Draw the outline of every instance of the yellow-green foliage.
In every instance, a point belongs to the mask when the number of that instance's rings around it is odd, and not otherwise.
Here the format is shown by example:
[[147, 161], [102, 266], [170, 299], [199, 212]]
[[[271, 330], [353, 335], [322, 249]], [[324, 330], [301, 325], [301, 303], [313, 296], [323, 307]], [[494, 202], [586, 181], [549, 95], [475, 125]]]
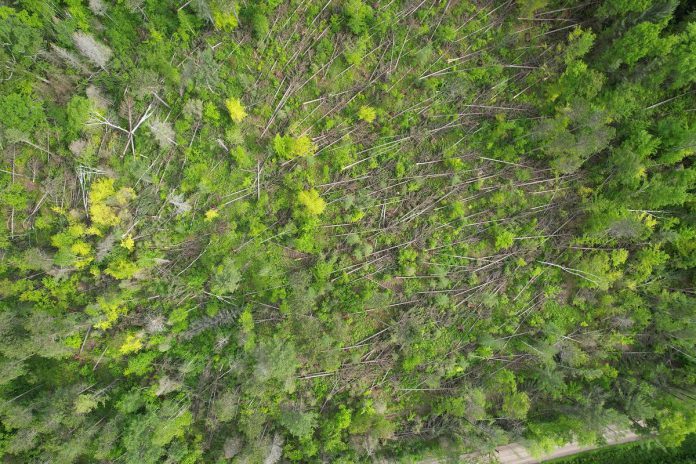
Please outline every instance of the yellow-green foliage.
[[98, 226], [107, 227], [118, 225], [122, 219], [117, 215], [118, 210], [117, 207], [124, 207], [131, 199], [135, 198], [135, 192], [130, 188], [122, 188], [117, 191], [114, 188], [115, 179], [111, 178], [102, 178], [93, 182], [89, 194], [90, 210], [90, 217], [93, 223]]
[[317, 149], [316, 145], [308, 135], [303, 135], [295, 138], [289, 135], [282, 136], [278, 133], [273, 140], [273, 147], [275, 152], [280, 156], [286, 159], [292, 159], [297, 157], [313, 155]]
[[239, 323], [241, 331], [243, 345], [245, 352], [250, 352], [254, 348], [255, 344], [255, 336], [254, 329], [255, 325], [251, 311], [247, 307], [241, 314], [239, 318]]
[[97, 203], [90, 206], [90, 215], [93, 222], [94, 223], [100, 226], [115, 226], [121, 221], [115, 213], [114, 209], [104, 204]]
[[135, 242], [131, 234], [129, 234], [121, 240], [120, 245], [124, 248], [129, 251], [133, 251], [135, 246]]
[[369, 106], [362, 105], [358, 112], [358, 118], [368, 123], [372, 123], [376, 117], [376, 113], [375, 109]]
[[103, 178], [96, 180], [92, 183], [89, 196], [90, 196], [90, 201], [94, 203], [104, 202], [111, 196], [115, 193], [114, 185], [115, 179], [111, 178]]
[[238, 123], [242, 121], [247, 115], [245, 108], [239, 99], [231, 97], [225, 101], [225, 105], [229, 113], [230, 117], [234, 122]]
[[205, 212], [205, 220], [206, 222], [210, 222], [212, 221], [219, 216], [219, 213], [217, 209], [212, 208]]
[[100, 404], [93, 394], [82, 394], [77, 397], [75, 404], [75, 413], [80, 414], [85, 414], [96, 408]]
[[143, 343], [141, 335], [132, 333], [128, 334], [125, 340], [119, 349], [119, 353], [123, 355], [139, 351], [143, 347]]
[[83, 241], [80, 240], [76, 242], [71, 246], [71, 251], [77, 255], [80, 256], [88, 256], [91, 251], [91, 246], [87, 243]]
[[62, 267], [73, 267], [77, 269], [82, 269], [92, 262], [93, 258], [91, 245], [83, 239], [86, 235], [94, 235], [92, 230], [86, 228], [83, 224], [75, 222], [74, 218], [68, 215], [67, 218], [71, 223], [67, 229], [51, 236], [51, 244], [58, 249], [53, 259], [55, 264]]
[[213, 23], [216, 29], [227, 31], [232, 31], [238, 26], [238, 22], [236, 9], [236, 5], [234, 2], [227, 0], [214, 0], [210, 6]]
[[99, 297], [96, 304], [87, 307], [86, 312], [90, 315], [96, 317], [98, 321], [94, 325], [95, 329], [105, 330], [109, 328], [118, 320], [119, 316], [123, 315], [127, 313], [127, 308], [117, 301], [110, 299]]
[[319, 194], [315, 189], [312, 189], [307, 191], [302, 191], [298, 193], [298, 200], [305, 208], [307, 212], [311, 215], [319, 216], [325, 210], [326, 206], [326, 202], [321, 198]]
[[316, 152], [317, 146], [313, 143], [311, 138], [307, 135], [302, 135], [302, 136], [295, 138], [292, 147], [292, 153], [296, 156], [307, 156], [312, 154]]
[[122, 258], [116, 260], [111, 262], [104, 272], [109, 275], [117, 279], [122, 280], [129, 279], [133, 277], [138, 270], [138, 266], [134, 263]]

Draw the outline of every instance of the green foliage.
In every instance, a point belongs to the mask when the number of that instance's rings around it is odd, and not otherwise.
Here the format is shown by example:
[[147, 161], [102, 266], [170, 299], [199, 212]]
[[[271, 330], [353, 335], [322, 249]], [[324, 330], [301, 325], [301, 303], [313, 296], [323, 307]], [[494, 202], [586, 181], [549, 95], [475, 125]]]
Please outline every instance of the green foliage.
[[17, 93], [12, 93], [0, 96], [0, 127], [7, 129], [14, 129], [24, 134], [29, 135], [44, 121], [44, 116], [41, 103], [37, 101], [30, 95], [24, 95]]
[[295, 382], [294, 375], [298, 366], [294, 344], [283, 341], [276, 336], [272, 339], [264, 340], [258, 344], [254, 352], [255, 365], [253, 372], [254, 379], [259, 382], [263, 383], [271, 381], [279, 381], [285, 391], [292, 392], [295, 388]]
[[374, 13], [372, 7], [366, 4], [361, 0], [346, 0], [343, 6], [343, 11], [346, 18], [346, 24], [348, 28], [353, 34], [358, 35], [362, 34], [367, 29], [369, 21], [372, 20]]
[[642, 22], [627, 31], [620, 39], [613, 43], [611, 48], [605, 53], [604, 59], [607, 63], [609, 69], [614, 70], [624, 63], [630, 67], [646, 56], [654, 56], [662, 53], [666, 53], [671, 45], [671, 41], [659, 38], [664, 24], [649, 22]]
[[344, 449], [346, 445], [342, 440], [343, 432], [350, 427], [352, 419], [352, 411], [342, 404], [341, 403], [338, 410], [328, 419], [322, 424], [321, 433], [323, 440], [323, 446], [326, 451], [331, 452], [335, 452]]
[[88, 99], [80, 96], [74, 96], [69, 102], [66, 109], [67, 114], [66, 135], [70, 138], [75, 138], [83, 129], [85, 124], [90, 117], [91, 105]]
[[0, 6], [0, 40], [3, 44], [3, 48], [0, 56], [24, 62], [29, 62], [35, 57], [43, 43], [43, 39], [41, 31], [42, 24], [38, 16], [26, 10], [18, 10], [8, 6]]
[[234, 293], [237, 289], [241, 279], [241, 275], [235, 262], [231, 257], [225, 257], [220, 265], [215, 269], [211, 285], [211, 291], [217, 295], [221, 295]]
[[624, 15], [628, 13], [637, 13], [646, 11], [650, 7], [652, 2], [649, 0], [619, 0], [611, 2], [606, 2], [601, 5], [596, 13], [599, 18], [606, 18], [618, 15]]
[[298, 1], [21, 0], [0, 5], [0, 454], [6, 462], [223, 463], [333, 462], [338, 463], [456, 461], [468, 453], [487, 453], [506, 441], [524, 442], [535, 454], [575, 440], [583, 445], [599, 444], [606, 429], [630, 428], [652, 440], [645, 459], [685, 461], [676, 449], [694, 433], [694, 336], [696, 121], [693, 100], [696, 71], [696, 25], [687, 1], [603, 0], [590, 4], [541, 0], [506, 2]]
[[309, 437], [317, 426], [317, 414], [314, 412], [308, 412], [304, 413], [299, 411], [291, 410], [284, 410], [280, 412], [279, 423], [289, 430], [290, 434], [298, 438]]
[[659, 439], [662, 444], [669, 448], [679, 447], [690, 434], [696, 433], [696, 416], [693, 411], [685, 413], [673, 410], [663, 410], [658, 414], [659, 426]]
[[80, 394], [75, 402], [75, 412], [78, 414], [85, 414], [93, 410], [99, 405], [99, 401], [92, 395], [88, 394]]
[[520, 15], [524, 17], [531, 17], [538, 10], [542, 9], [547, 6], [549, 0], [521, 0], [516, 2], [520, 11]]
[[530, 407], [530, 400], [526, 393], [522, 392], [523, 393], [515, 393], [505, 398], [502, 408], [503, 413], [512, 418], [520, 420], [525, 419]]
[[501, 230], [495, 237], [495, 250], [497, 251], [510, 248], [513, 245], [515, 236], [512, 232], [505, 230]]

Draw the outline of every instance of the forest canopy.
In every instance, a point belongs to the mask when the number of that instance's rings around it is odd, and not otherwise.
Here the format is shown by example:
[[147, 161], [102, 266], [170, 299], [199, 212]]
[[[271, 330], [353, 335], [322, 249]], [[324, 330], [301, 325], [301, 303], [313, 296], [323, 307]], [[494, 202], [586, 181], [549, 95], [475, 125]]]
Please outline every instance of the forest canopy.
[[490, 452], [499, 445], [518, 441], [540, 453], [571, 441], [600, 445], [607, 427], [630, 429], [667, 449], [679, 447], [696, 426], [696, 8], [688, 0], [187, 0], [8, 0], [0, 6], [0, 461], [10, 463], [320, 463], [406, 462]]

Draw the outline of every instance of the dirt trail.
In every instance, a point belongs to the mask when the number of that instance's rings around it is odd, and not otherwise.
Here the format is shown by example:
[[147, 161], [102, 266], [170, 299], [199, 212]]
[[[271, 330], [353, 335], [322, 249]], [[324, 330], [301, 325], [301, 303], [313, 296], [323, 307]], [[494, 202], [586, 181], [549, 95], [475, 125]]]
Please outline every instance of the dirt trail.
[[[497, 459], [500, 464], [533, 464], [575, 454], [597, 448], [596, 446], [582, 446], [576, 443], [571, 443], [539, 458], [532, 457], [526, 448], [518, 444], [514, 444], [498, 447], [496, 450]], [[609, 446], [638, 440], [641, 437], [630, 431], [622, 431], [608, 430], [604, 436]]]
[[[597, 448], [597, 446], [582, 446], [577, 443], [570, 443], [562, 447], [556, 449], [550, 453], [539, 457], [533, 457], [527, 449], [520, 444], [514, 443], [497, 447], [494, 454], [490, 457], [477, 454], [470, 454], [461, 456], [460, 464], [537, 464], [557, 458], [568, 456]], [[639, 440], [641, 437], [630, 431], [622, 430], [607, 429], [604, 435], [604, 437], [608, 445], [616, 445]], [[436, 459], [425, 459], [418, 464], [442, 464], [444, 461]]]

